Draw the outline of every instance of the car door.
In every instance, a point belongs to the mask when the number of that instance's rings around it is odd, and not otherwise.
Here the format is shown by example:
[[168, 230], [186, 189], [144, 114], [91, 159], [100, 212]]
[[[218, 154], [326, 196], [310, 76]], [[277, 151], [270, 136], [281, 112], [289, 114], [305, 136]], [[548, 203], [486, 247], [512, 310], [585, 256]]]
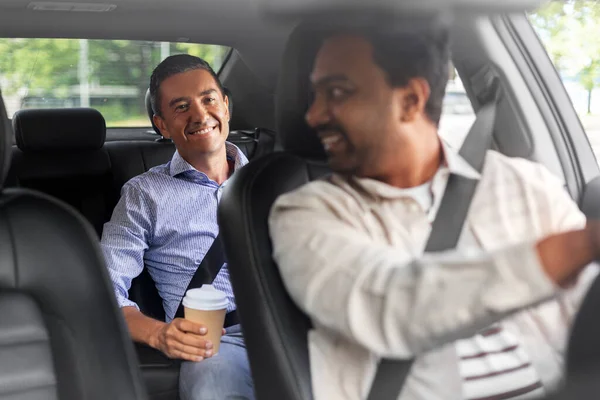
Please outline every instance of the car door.
[[[600, 218], [600, 181], [598, 163], [600, 152], [600, 94], [597, 89], [600, 84], [600, 43], [597, 39], [597, 29], [600, 23], [600, 5], [594, 1], [577, 0], [569, 2], [550, 1], [533, 13], [507, 16], [498, 25], [498, 29], [505, 41], [512, 56], [516, 61], [546, 122], [547, 133], [551, 138], [563, 171], [567, 188], [588, 218]], [[597, 376], [600, 369], [600, 331], [598, 327], [596, 311], [600, 288], [598, 280], [590, 289], [577, 316], [571, 333], [566, 361], [567, 377], [566, 391], [561, 394], [561, 398], [595, 398], [600, 390]]]

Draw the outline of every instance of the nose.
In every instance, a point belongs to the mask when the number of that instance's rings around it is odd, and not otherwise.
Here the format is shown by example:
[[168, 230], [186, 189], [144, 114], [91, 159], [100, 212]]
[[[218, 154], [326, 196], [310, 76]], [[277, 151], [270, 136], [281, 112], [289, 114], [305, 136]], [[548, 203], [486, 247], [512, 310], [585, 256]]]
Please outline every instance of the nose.
[[200, 100], [194, 100], [190, 105], [190, 112], [189, 114], [191, 122], [198, 122], [202, 123], [208, 119], [208, 113], [204, 106]]
[[324, 101], [322, 100], [322, 96], [316, 95], [313, 100], [307, 112], [306, 111], [305, 119], [308, 125], [312, 128], [329, 123], [329, 113]]

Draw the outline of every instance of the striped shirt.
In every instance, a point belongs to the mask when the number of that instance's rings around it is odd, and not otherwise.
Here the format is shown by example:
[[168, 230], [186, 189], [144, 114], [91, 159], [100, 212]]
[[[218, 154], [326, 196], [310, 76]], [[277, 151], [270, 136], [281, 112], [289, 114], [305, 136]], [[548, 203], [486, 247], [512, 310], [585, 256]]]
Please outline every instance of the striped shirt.
[[[504, 329], [501, 321], [481, 331], [472, 338], [459, 340], [455, 343], [456, 357], [458, 361], [459, 376], [462, 382], [462, 398], [466, 400], [484, 400], [529, 399], [542, 397], [545, 393], [537, 373], [531, 363], [530, 357], [521, 345], [518, 337]], [[430, 225], [434, 220], [440, 201], [436, 198], [440, 198], [443, 192], [439, 187], [434, 190], [431, 181], [423, 185], [413, 188], [403, 189], [406, 197], [411, 198], [426, 212]], [[477, 249], [481, 247], [470, 230], [466, 229], [461, 233], [461, 248]], [[476, 177], [476, 173], [467, 163], [455, 162], [452, 173], [472, 178]]]
[[[207, 175], [194, 168], [176, 152], [170, 162], [153, 168], [127, 182], [121, 190], [121, 197], [110, 220], [104, 227], [101, 244], [109, 274], [112, 281], [119, 306], [138, 306], [127, 297], [132, 280], [142, 272], [145, 264], [162, 299], [167, 321], [172, 320], [186, 289], [198, 266], [211, 246], [218, 233], [217, 216], [217, 206], [227, 181], [220, 185], [209, 179]], [[226, 263], [213, 282], [214, 286], [227, 294], [229, 301], [228, 312], [236, 308]], [[244, 154], [234, 145], [226, 142], [227, 159], [234, 162], [236, 170], [248, 162]]]
[[472, 338], [456, 341], [456, 350], [459, 361], [459, 368], [462, 379], [463, 393], [464, 398], [469, 400], [535, 399], [544, 397], [546, 393], [529, 355], [522, 346], [518, 337], [507, 330], [499, 323], [481, 332]]

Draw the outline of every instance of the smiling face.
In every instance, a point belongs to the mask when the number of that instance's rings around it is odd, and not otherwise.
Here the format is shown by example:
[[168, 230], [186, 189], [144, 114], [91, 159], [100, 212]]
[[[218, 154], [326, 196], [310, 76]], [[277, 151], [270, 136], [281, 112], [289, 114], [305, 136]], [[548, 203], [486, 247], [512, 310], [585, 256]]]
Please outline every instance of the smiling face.
[[425, 105], [429, 96], [429, 87], [423, 78], [408, 78], [406, 85], [393, 87], [384, 71], [375, 61], [373, 45], [364, 37], [348, 34], [340, 34], [325, 40], [317, 55], [311, 76], [314, 99], [306, 115], [307, 124], [315, 129], [328, 155], [329, 163], [333, 170], [340, 173], [378, 179], [395, 174], [414, 156], [414, 142], [421, 140], [424, 124], [434, 127], [431, 122], [426, 122]]
[[389, 133], [396, 129], [398, 118], [394, 119], [392, 105], [393, 90], [387, 82], [385, 74], [373, 61], [372, 47], [366, 40], [356, 36], [340, 35], [326, 40], [318, 53], [311, 76], [315, 97], [306, 117], [308, 124], [316, 130], [328, 155], [332, 169], [339, 172], [367, 176], [372, 174], [370, 166], [379, 165], [382, 161], [378, 157]]
[[228, 98], [222, 94], [217, 83], [210, 73], [203, 69], [195, 69], [174, 75], [164, 80], [160, 85], [160, 107], [161, 115], [154, 115], [154, 121], [164, 137], [172, 139], [180, 155], [193, 166], [195, 160], [225, 154], [225, 141], [229, 133], [229, 121]]

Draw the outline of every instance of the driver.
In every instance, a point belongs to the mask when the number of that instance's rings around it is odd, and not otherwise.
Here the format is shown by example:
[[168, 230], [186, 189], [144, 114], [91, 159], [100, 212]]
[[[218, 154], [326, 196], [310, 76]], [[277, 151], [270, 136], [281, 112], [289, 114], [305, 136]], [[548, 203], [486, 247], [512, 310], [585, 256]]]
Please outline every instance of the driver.
[[[278, 198], [271, 211], [269, 223], [275, 258], [291, 297], [311, 317], [314, 327], [308, 336], [315, 399], [361, 399], [367, 396], [380, 358], [416, 359], [399, 398], [403, 400], [432, 400], [536, 398], [554, 390], [561, 381], [566, 338], [574, 313], [596, 272], [596, 266], [585, 267], [600, 255], [600, 239], [597, 222], [588, 223], [557, 178], [541, 165], [489, 151], [481, 175], [439, 138], [438, 128], [449, 71], [448, 31], [431, 25], [419, 33], [385, 31], [377, 28], [331, 32], [322, 42], [310, 78], [315, 98], [306, 114], [306, 121], [318, 134], [334, 174], [327, 179], [315, 181]], [[480, 180], [456, 251], [424, 254], [424, 248], [450, 174]]]

